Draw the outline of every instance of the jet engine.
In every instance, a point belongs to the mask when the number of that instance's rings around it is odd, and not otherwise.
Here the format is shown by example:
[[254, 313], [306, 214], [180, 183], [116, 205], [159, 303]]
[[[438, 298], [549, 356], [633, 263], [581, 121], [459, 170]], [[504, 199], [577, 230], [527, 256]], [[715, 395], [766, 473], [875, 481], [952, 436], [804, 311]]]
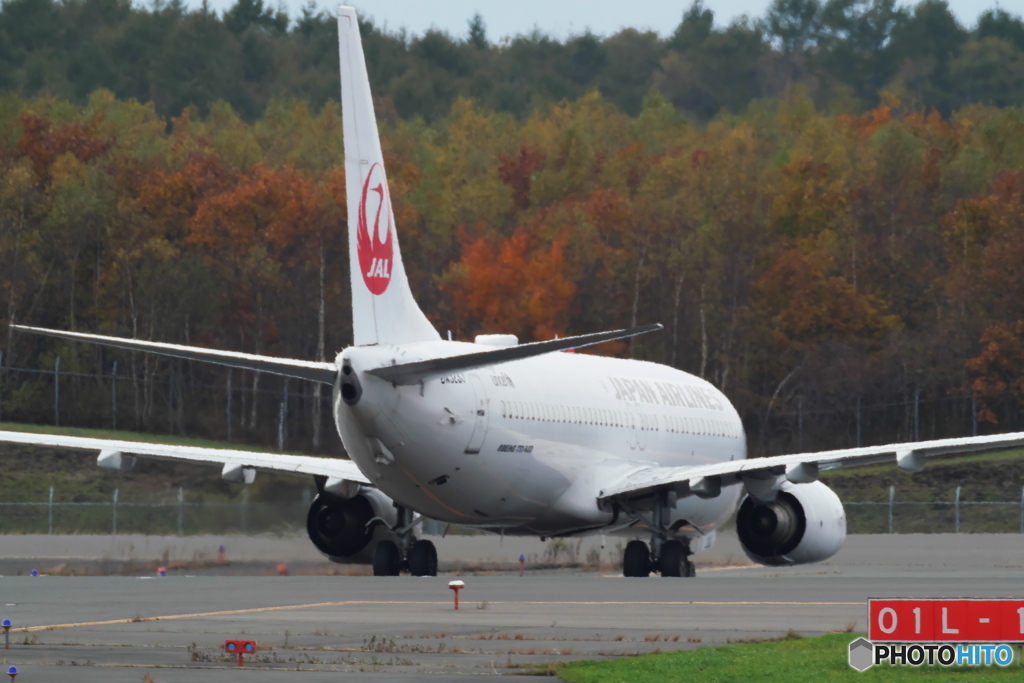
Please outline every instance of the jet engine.
[[[397, 516], [392, 500], [378, 490], [362, 487], [356, 495], [346, 498], [329, 493], [320, 494], [313, 501], [307, 515], [307, 532], [310, 539], [317, 548], [334, 562], [353, 562], [353, 556], [364, 550], [370, 543], [378, 529], [385, 530], [393, 526]], [[385, 523], [368, 524], [375, 518]]]
[[832, 556], [838, 551], [846, 536], [846, 522], [844, 509], [837, 495], [820, 481], [796, 484], [784, 481], [774, 502], [760, 503], [748, 495], [742, 501], [737, 514], [737, 533], [744, 550], [750, 559], [761, 564], [776, 566], [820, 562]]

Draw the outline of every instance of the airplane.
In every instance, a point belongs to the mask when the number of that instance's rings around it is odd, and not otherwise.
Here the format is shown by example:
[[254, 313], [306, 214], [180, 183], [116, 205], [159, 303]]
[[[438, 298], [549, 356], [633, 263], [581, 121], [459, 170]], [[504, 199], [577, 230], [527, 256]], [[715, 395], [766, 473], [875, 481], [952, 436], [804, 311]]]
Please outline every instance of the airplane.
[[424, 518], [511, 536], [564, 537], [598, 533], [628, 538], [621, 567], [626, 577], [694, 577], [693, 554], [711, 548], [718, 529], [736, 514], [736, 532], [748, 558], [764, 565], [792, 565], [824, 561], [838, 551], [846, 536], [846, 517], [838, 496], [817, 478], [826, 469], [894, 462], [906, 472], [920, 471], [928, 457], [1024, 445], [1024, 433], [938, 440], [748, 459], [743, 425], [737, 411], [722, 392], [704, 379], [661, 364], [566, 352], [658, 330], [658, 324], [520, 345], [513, 335], [479, 335], [472, 343], [443, 340], [414, 300], [403, 264], [355, 10], [341, 5], [338, 20], [354, 340], [331, 362], [315, 362], [16, 325], [21, 331], [269, 373], [331, 385], [334, 423], [350, 460], [8, 432], [0, 432], [1, 441], [93, 450], [101, 467], [128, 471], [140, 457], [218, 464], [226, 481], [251, 484], [258, 469], [313, 478], [318, 492], [307, 514], [308, 537], [325, 556], [339, 563], [368, 552], [376, 576], [437, 575], [437, 554], [433, 543], [417, 536]]

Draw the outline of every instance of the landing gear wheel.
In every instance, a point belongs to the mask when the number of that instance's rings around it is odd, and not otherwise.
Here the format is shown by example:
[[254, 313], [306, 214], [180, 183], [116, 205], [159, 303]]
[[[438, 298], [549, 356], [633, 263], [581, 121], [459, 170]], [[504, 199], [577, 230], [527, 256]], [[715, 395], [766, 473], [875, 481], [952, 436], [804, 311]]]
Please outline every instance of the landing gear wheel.
[[693, 562], [687, 559], [684, 564], [684, 571], [683, 576], [690, 578], [696, 577], [696, 570], [695, 566]]
[[638, 540], [632, 540], [627, 545], [623, 557], [623, 575], [627, 577], [645, 577], [649, 576], [651, 569], [650, 564], [650, 553], [646, 543]]
[[416, 576], [437, 576], [437, 555], [435, 547], [432, 542], [424, 540], [418, 540], [413, 545], [409, 557], [409, 567], [411, 575]]
[[400, 558], [397, 546], [394, 542], [387, 540], [383, 540], [378, 543], [374, 551], [373, 560], [372, 564], [373, 568], [374, 576], [398, 576], [400, 569]]
[[688, 564], [685, 547], [678, 541], [669, 541], [663, 544], [660, 561], [660, 572], [663, 577], [680, 577], [685, 575], [685, 564]]

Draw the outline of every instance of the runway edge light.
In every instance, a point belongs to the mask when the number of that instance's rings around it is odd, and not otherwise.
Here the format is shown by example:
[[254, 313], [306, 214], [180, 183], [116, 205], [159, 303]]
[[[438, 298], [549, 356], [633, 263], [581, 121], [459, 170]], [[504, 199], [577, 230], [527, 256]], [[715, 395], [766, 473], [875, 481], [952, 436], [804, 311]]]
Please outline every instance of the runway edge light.
[[449, 582], [448, 586], [454, 593], [454, 609], [457, 610], [459, 609], [459, 592], [465, 585], [463, 581], [459, 580]]

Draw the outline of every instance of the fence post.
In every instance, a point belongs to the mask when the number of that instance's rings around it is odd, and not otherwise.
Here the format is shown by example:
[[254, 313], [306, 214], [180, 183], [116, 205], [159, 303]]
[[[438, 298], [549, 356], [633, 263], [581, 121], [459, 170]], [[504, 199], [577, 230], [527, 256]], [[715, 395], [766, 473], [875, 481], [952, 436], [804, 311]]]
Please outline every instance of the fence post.
[[[5, 373], [3, 371], [3, 353], [4, 352], [0, 351], [0, 391], [2, 391], [3, 385], [3, 381]], [[2, 393], [0, 393], [0, 421], [2, 421]]]
[[888, 518], [889, 526], [889, 534], [893, 534], [894, 532], [893, 516], [894, 498], [895, 487], [891, 484], [889, 491], [889, 514]]
[[960, 500], [961, 488], [959, 485], [956, 489], [955, 498], [955, 533], [960, 533]]
[[183, 536], [183, 525], [184, 505], [183, 488], [179, 486], [178, 497], [177, 496], [178, 505], [177, 536]]
[[49, 489], [48, 518], [48, 534], [52, 535], [53, 523], [53, 500], [54, 488], [52, 485]]
[[1021, 506], [1021, 534], [1024, 534], [1024, 487], [1022, 487]]
[[117, 510], [118, 496], [119, 492], [116, 488], [113, 495], [112, 516], [112, 534], [116, 536], [117, 530]]
[[240, 516], [241, 520], [241, 533], [247, 533], [248, 499], [249, 497], [248, 488], [243, 488], [242, 493]]
[[55, 375], [55, 396], [54, 400], [55, 420], [55, 425], [60, 426], [59, 415], [59, 378], [60, 356], [56, 357], [54, 373]]

